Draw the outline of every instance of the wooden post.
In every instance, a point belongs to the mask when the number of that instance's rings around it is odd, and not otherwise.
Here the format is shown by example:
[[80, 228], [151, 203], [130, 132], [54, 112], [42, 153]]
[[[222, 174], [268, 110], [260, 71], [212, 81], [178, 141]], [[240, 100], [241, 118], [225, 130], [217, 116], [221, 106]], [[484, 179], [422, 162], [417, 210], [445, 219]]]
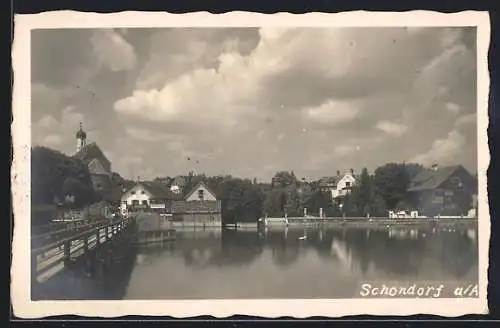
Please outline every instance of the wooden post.
[[71, 251], [71, 241], [69, 240], [64, 243], [64, 265], [67, 267], [69, 263], [70, 259]]
[[96, 246], [99, 246], [100, 244], [100, 229], [98, 228], [96, 232]]
[[83, 240], [84, 244], [84, 250], [85, 256], [88, 251], [88, 235], [85, 235]]

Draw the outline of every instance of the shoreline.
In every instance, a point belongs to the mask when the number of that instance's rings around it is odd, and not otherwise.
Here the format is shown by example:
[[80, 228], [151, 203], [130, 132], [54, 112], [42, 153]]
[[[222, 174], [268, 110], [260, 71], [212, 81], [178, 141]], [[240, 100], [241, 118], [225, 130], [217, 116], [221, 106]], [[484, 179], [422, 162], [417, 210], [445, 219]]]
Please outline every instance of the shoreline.
[[[368, 219], [364, 218], [327, 219], [307, 219], [289, 218], [287, 224], [285, 221], [273, 222], [260, 225], [265, 228], [282, 227], [321, 227], [356, 228], [421, 228], [444, 227], [477, 227], [478, 223], [478, 218], [449, 218], [431, 219], [423, 218], [401, 219], [377, 218]], [[270, 218], [274, 220], [283, 218]]]

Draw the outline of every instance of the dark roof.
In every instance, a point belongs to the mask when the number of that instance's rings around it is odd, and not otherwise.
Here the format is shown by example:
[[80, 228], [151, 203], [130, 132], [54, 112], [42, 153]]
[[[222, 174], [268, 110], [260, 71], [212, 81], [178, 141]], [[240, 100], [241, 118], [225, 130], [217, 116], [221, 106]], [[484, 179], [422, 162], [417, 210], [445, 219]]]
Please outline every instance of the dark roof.
[[122, 183], [122, 191], [125, 192], [129, 190], [134, 187], [137, 183], [133, 181], [129, 180], [124, 180]]
[[415, 191], [430, 190], [438, 188], [441, 184], [447, 180], [452, 174], [462, 167], [461, 165], [442, 167], [435, 170], [426, 168], [421, 170], [411, 181], [409, 186], [408, 191]]
[[175, 200], [179, 198], [180, 197], [170, 191], [169, 187], [161, 183], [153, 181], [142, 181], [137, 183], [136, 183], [129, 188], [128, 188], [126, 192], [127, 192], [136, 186], [139, 185], [143, 186], [146, 190], [152, 194], [152, 198], [161, 199], [166, 199]]
[[171, 209], [172, 213], [178, 213], [201, 212], [218, 212], [220, 209], [217, 201], [206, 201], [202, 202], [198, 201], [193, 202], [183, 201], [174, 201], [171, 205]]
[[153, 198], [168, 199], [177, 199], [180, 197], [179, 196], [173, 193], [168, 186], [162, 183], [151, 181], [147, 181], [145, 182], [141, 182], [141, 183], [153, 196]]
[[340, 177], [334, 176], [336, 177], [323, 177], [318, 181], [318, 185], [321, 187], [329, 186], [332, 185], [336, 185], [338, 181], [339, 181], [341, 177]]
[[110, 163], [110, 162], [99, 147], [95, 142], [86, 145], [76, 153], [73, 157], [81, 160], [87, 163], [87, 164], [94, 159], [98, 159], [102, 164], [104, 164], [106, 169], [109, 169]]

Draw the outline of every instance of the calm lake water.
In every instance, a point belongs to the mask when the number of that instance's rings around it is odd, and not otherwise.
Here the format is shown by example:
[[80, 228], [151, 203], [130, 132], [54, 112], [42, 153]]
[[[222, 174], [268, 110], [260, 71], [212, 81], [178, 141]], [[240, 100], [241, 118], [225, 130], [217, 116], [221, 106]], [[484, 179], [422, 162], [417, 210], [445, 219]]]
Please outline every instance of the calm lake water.
[[477, 229], [452, 229], [440, 227], [416, 230], [412, 228], [392, 229], [323, 229], [285, 228], [266, 231], [224, 231], [216, 230], [194, 231], [176, 231], [177, 241], [143, 246], [139, 249], [123, 299], [191, 299], [236, 298], [342, 298], [359, 297], [360, 284], [369, 281], [385, 282], [396, 281], [421, 282], [477, 282], [478, 275]]

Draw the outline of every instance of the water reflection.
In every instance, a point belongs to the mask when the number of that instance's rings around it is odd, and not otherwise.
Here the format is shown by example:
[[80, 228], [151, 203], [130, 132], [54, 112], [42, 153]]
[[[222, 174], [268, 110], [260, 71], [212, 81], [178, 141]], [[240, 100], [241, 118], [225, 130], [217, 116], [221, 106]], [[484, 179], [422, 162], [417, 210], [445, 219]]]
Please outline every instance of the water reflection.
[[[324, 297], [353, 297], [359, 282], [371, 280], [438, 280], [442, 281], [477, 280], [477, 229], [443, 229], [439, 228], [419, 229], [309, 229], [284, 228], [261, 231], [211, 230], [201, 231], [176, 231], [177, 241], [143, 247], [139, 251], [126, 298], [237, 298], [241, 297], [254, 298], [281, 297], [297, 298]], [[169, 277], [163, 285], [153, 284], [160, 274]]]

